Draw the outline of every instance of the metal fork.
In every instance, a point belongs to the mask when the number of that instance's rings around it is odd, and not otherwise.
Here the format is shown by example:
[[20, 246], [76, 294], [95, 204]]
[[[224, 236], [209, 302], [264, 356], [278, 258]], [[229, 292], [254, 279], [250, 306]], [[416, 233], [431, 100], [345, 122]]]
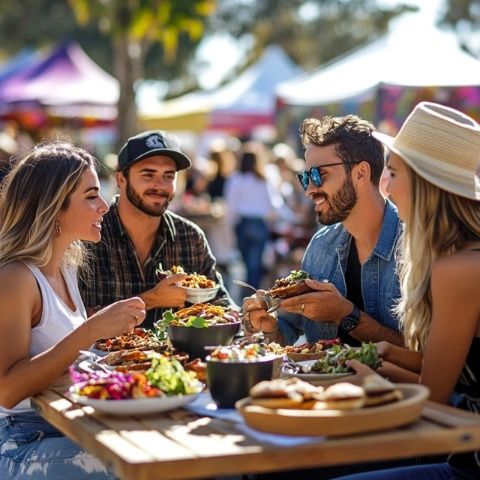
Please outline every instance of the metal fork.
[[276, 311], [280, 307], [281, 299], [274, 298], [270, 296], [260, 293], [256, 288], [249, 284], [243, 281], [239, 280], [233, 280], [234, 284], [248, 288], [252, 290], [256, 293], [258, 297], [265, 301], [267, 308], [267, 313], [272, 313]]
[[84, 371], [88, 373], [96, 373], [100, 372], [109, 374], [113, 371], [112, 370], [108, 368], [108, 367], [98, 363], [93, 360], [87, 359], [80, 361], [77, 366], [77, 368]]

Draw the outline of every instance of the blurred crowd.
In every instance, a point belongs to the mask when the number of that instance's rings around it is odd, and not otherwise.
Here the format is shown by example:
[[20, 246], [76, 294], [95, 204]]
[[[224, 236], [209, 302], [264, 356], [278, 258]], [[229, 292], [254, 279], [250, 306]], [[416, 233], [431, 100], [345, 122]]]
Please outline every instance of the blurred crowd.
[[8, 121], [0, 129], [0, 182], [9, 170], [11, 165], [15, 158], [28, 151], [33, 147], [34, 143], [30, 135], [21, 129], [15, 121]]

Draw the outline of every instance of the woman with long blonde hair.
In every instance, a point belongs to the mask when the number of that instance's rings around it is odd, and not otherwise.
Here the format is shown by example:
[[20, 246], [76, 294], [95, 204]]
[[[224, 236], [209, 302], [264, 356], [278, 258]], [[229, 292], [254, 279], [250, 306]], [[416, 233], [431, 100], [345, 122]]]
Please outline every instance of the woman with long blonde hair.
[[87, 319], [78, 288], [76, 272], [83, 256], [81, 240], [95, 242], [100, 241], [102, 217], [109, 208], [99, 193], [99, 182], [95, 169], [95, 159], [85, 151], [63, 141], [38, 146], [17, 163], [6, 178], [0, 196], [0, 478], [23, 479], [32, 474], [35, 479], [105, 479], [114, 477], [94, 456], [82, 450], [45, 421], [30, 406], [29, 397], [42, 391], [63, 374], [79, 355], [79, 350], [88, 349], [97, 339], [115, 336], [130, 330], [144, 319], [145, 313], [143, 301], [137, 297], [115, 303]]
[[[380, 372], [394, 381], [408, 382], [417, 381], [429, 387], [431, 400], [446, 404], [455, 394], [462, 395], [456, 406], [480, 414], [480, 237], [480, 127], [474, 120], [458, 111], [436, 104], [424, 102], [416, 106], [395, 138], [379, 133], [373, 134], [390, 149], [388, 167], [391, 175], [388, 191], [406, 225], [399, 259], [402, 296], [397, 308], [402, 324], [407, 350], [382, 342], [378, 345], [384, 361]], [[351, 480], [402, 479], [480, 479], [480, 452], [467, 453], [451, 455], [446, 463], [402, 468], [360, 474], [342, 478]], [[366, 368], [356, 362], [351, 362], [351, 366], [364, 373]]]

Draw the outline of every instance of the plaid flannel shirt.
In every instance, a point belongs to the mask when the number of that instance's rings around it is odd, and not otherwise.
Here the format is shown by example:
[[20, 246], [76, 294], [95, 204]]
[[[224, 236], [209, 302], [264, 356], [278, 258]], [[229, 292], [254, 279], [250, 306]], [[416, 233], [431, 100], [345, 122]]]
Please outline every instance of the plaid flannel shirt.
[[[133, 244], [122, 224], [118, 215], [117, 200], [115, 200], [102, 221], [102, 240], [95, 244], [85, 244], [89, 253], [87, 261], [79, 276], [79, 287], [86, 308], [97, 308], [106, 306], [116, 301], [132, 297], [151, 289], [158, 283], [155, 272], [160, 265], [166, 270], [176, 264], [182, 266], [187, 273], [196, 273], [205, 275], [219, 284], [220, 289], [214, 301], [218, 304], [236, 306], [224, 286], [221, 276], [215, 269], [215, 260], [203, 231], [192, 222], [170, 211], [164, 213], [150, 255], [142, 266], [139, 261]], [[142, 326], [152, 328], [154, 322], [159, 319], [166, 309], [159, 308], [149, 310]]]

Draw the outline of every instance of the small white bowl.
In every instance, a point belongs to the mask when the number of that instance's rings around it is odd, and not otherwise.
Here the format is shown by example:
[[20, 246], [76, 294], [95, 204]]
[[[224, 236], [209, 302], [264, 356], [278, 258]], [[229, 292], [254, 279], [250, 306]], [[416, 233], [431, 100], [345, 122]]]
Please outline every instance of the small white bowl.
[[191, 303], [204, 303], [215, 298], [220, 288], [218, 284], [217, 286], [210, 288], [195, 288], [183, 287], [187, 291], [187, 295], [186, 300]]

